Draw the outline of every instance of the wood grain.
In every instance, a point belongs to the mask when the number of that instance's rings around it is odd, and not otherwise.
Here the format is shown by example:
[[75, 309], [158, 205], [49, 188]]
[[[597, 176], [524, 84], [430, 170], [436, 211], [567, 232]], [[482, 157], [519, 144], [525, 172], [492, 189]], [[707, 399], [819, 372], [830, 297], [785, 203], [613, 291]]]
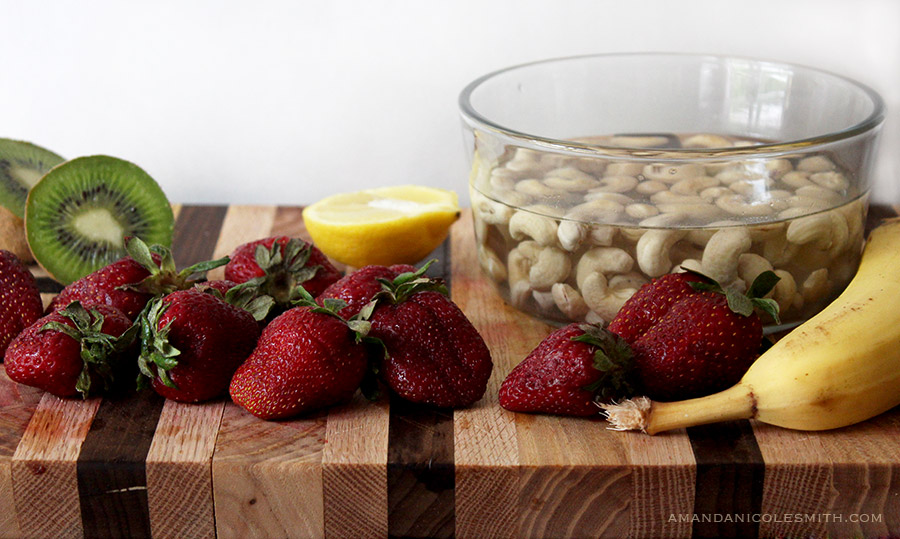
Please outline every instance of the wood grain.
[[79, 537], [83, 535], [80, 506], [77, 471], [77, 458], [92, 421], [100, 405], [100, 398], [94, 398], [84, 401], [58, 398], [46, 392], [42, 397], [13, 455], [12, 468], [12, 483], [15, 496], [15, 503], [22, 537]]
[[0, 369], [0, 427], [0, 537], [9, 538], [22, 536], [16, 511], [12, 474], [13, 456], [38, 405], [43, 393], [37, 389], [15, 383], [8, 378], [5, 369]]

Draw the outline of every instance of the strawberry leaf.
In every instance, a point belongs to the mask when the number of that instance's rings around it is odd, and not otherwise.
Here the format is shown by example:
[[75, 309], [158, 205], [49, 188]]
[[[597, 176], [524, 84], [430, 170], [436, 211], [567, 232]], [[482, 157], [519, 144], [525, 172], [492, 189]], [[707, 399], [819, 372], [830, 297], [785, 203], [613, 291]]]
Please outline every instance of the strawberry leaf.
[[752, 298], [751, 300], [754, 306], [760, 310], [768, 314], [775, 322], [777, 324], [781, 323], [779, 315], [779, 305], [775, 300], [768, 298]]
[[753, 314], [754, 310], [754, 305], [751, 299], [747, 296], [729, 287], [724, 290], [724, 292], [729, 309], [736, 314], [747, 317]]
[[427, 291], [435, 291], [449, 297], [449, 291], [441, 279], [430, 278], [424, 274], [436, 260], [432, 259], [414, 272], [405, 272], [390, 280], [380, 278], [376, 280], [382, 285], [382, 291], [374, 296], [373, 301], [378, 301], [383, 298], [394, 304], [400, 304], [416, 293]]
[[772, 271], [764, 271], [755, 278], [748, 291], [747, 294], [750, 298], [762, 298], [771, 291], [781, 278]]
[[168, 372], [177, 366], [178, 362], [177, 357], [181, 352], [168, 341], [168, 336], [173, 320], [169, 320], [162, 328], [158, 327], [162, 316], [168, 307], [160, 297], [148, 303], [139, 318], [141, 330], [141, 349], [138, 361], [140, 373], [138, 380], [138, 388], [141, 389], [148, 386], [153, 379], [159, 379], [164, 385], [177, 389]]
[[596, 402], [607, 402], [618, 399], [631, 397], [637, 393], [637, 375], [631, 348], [624, 339], [605, 329], [591, 324], [583, 324], [579, 326], [584, 333], [571, 339], [575, 341], [582, 342], [595, 348], [593, 359], [593, 367], [602, 374], [595, 382], [583, 388], [593, 394]]

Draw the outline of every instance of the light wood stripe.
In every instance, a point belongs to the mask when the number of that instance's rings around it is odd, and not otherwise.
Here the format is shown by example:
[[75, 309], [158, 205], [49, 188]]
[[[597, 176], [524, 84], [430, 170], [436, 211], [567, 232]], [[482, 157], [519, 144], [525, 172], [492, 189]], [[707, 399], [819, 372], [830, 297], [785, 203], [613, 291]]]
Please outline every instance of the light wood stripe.
[[[210, 259], [217, 259], [231, 254], [236, 247], [242, 244], [270, 236], [277, 209], [272, 206], [229, 206], [221, 230]], [[224, 267], [220, 267], [209, 272], [208, 280], [219, 280], [224, 278]]]

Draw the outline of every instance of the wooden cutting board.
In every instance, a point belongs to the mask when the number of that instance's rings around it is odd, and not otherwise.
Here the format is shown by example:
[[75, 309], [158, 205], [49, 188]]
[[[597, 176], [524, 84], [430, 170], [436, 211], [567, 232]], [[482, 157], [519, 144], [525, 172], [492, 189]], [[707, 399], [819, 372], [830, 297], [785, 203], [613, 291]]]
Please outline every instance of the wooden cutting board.
[[[386, 396], [374, 404], [358, 397], [346, 405], [288, 421], [262, 422], [224, 399], [195, 406], [168, 402], [150, 392], [112, 399], [64, 400], [12, 382], [0, 370], [0, 533], [4, 537], [458, 537], [462, 538], [886, 536], [900, 533], [900, 409], [854, 427], [822, 433], [793, 432], [748, 421], [693, 428], [655, 436], [606, 430], [605, 421], [513, 414], [497, 406], [497, 391], [504, 376], [552, 329], [506, 306], [479, 275], [469, 214], [452, 227], [451, 239], [433, 254], [440, 259], [429, 271], [448, 279], [453, 297], [479, 329], [491, 350], [496, 367], [485, 398], [470, 409], [456, 411], [416, 407]], [[225, 255], [240, 243], [275, 234], [306, 236], [298, 207], [178, 206], [174, 250], [180, 265]], [[39, 278], [48, 301], [56, 287], [49, 279]], [[875, 219], [892, 210], [873, 211]]]

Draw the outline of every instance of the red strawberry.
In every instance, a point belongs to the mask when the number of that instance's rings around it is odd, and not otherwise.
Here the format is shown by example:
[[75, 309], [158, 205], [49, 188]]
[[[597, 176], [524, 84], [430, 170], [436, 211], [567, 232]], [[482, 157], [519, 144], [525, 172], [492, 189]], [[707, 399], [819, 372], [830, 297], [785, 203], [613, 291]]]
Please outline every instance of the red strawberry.
[[113, 307], [99, 304], [86, 311], [78, 302], [74, 302], [62, 310], [54, 312], [38, 320], [22, 332], [10, 344], [5, 356], [5, 364], [8, 376], [15, 381], [42, 389], [61, 397], [68, 397], [81, 393], [83, 397], [97, 392], [97, 386], [102, 383], [106, 391], [111, 388], [120, 361], [135, 340], [137, 329], [125, 315]]
[[43, 315], [43, 305], [34, 277], [25, 265], [11, 252], [4, 250], [0, 250], [0, 357], [4, 354], [7, 347], [16, 335]]
[[260, 333], [259, 325], [250, 313], [227, 303], [215, 294], [193, 288], [174, 292], [153, 301], [141, 317], [142, 348], [138, 363], [142, 373], [141, 386], [151, 379], [153, 389], [166, 398], [181, 402], [201, 402], [224, 394], [234, 372], [253, 350]]
[[406, 400], [441, 407], [461, 407], [471, 405], [483, 396], [493, 367], [489, 350], [481, 336], [462, 311], [446, 296], [446, 289], [437, 282], [422, 276], [427, 266], [414, 273], [397, 276], [376, 299], [374, 311], [369, 319], [371, 324], [370, 336], [383, 342], [385, 355], [380, 370], [381, 377], [395, 393]]
[[277, 304], [283, 307], [290, 306], [292, 301], [297, 299], [296, 287], [301, 284], [311, 295], [316, 296], [341, 277], [340, 273], [316, 247], [302, 240], [285, 236], [279, 236], [254, 241], [238, 246], [231, 255], [231, 259], [225, 268], [225, 278], [240, 284], [251, 281], [260, 289], [263, 294], [271, 296]]
[[727, 388], [737, 383], [758, 355], [763, 341], [762, 322], [753, 308], [757, 307], [769, 313], [777, 321], [777, 304], [772, 300], [762, 298], [778, 280], [773, 272], [764, 272], [752, 284], [746, 296], [730, 289], [722, 290], [715, 282], [698, 282], [693, 285], [697, 291], [673, 302], [667, 311], [648, 329], [631, 344], [638, 374], [646, 396], [661, 401], [686, 399], [710, 394]]
[[684, 297], [697, 293], [688, 283], [704, 281], [703, 276], [693, 272], [683, 272], [663, 275], [644, 285], [628, 299], [608, 326], [609, 330], [631, 343], [648, 330], [675, 302]]
[[318, 303], [322, 304], [323, 300], [327, 298], [339, 299], [347, 303], [346, 307], [340, 311], [340, 315], [345, 318], [349, 318], [359, 313], [365, 305], [369, 303], [382, 289], [381, 279], [390, 281], [402, 274], [415, 272], [416, 268], [409, 265], [394, 265], [389, 267], [374, 265], [370, 265], [359, 269], [345, 276], [325, 289], [316, 299]]
[[570, 324], [551, 333], [520, 363], [513, 369], [501, 385], [498, 401], [502, 407], [515, 412], [535, 412], [579, 416], [598, 415], [597, 402], [608, 402], [613, 399], [632, 397], [634, 393], [632, 353], [626, 342], [616, 335], [597, 326], [586, 324]]
[[332, 310], [314, 305], [312, 297], [308, 295], [308, 303], [288, 310], [272, 320], [264, 330], [254, 351], [234, 375], [229, 389], [232, 400], [257, 417], [268, 420], [286, 418], [349, 400], [361, 384], [368, 370], [367, 352], [354, 330]]
[[130, 238], [125, 245], [129, 255], [86, 276], [68, 285], [55, 297], [50, 306], [50, 311], [62, 309], [75, 300], [87, 307], [100, 304], [110, 305], [117, 308], [134, 321], [148, 301], [155, 296], [190, 287], [196, 282], [190, 279], [193, 274], [204, 272], [226, 263], [228, 258], [196, 264], [178, 272], [170, 250], [155, 245], [151, 250], [139, 238]]

